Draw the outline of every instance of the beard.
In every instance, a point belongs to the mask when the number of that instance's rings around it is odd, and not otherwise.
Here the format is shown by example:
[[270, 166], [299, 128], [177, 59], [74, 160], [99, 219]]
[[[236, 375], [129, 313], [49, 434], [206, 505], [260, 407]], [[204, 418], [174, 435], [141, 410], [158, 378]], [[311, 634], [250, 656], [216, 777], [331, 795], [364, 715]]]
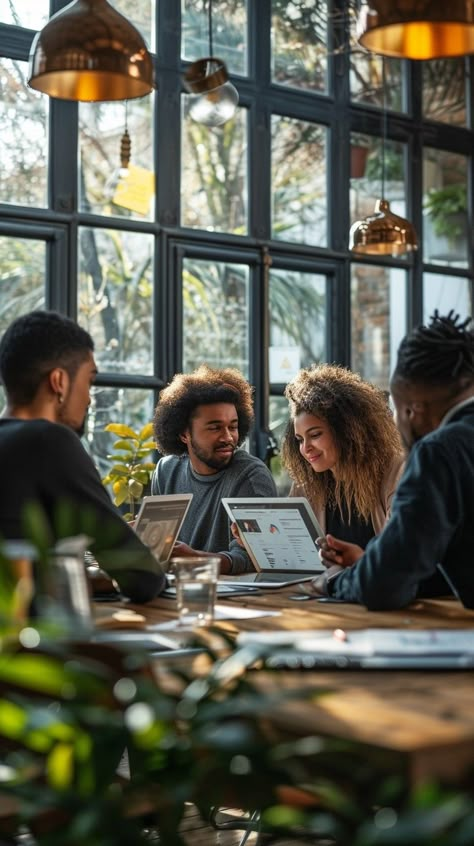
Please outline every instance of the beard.
[[229, 456], [223, 456], [214, 450], [204, 450], [196, 443], [191, 436], [191, 446], [197, 458], [204, 464], [211, 469], [218, 471], [229, 465], [237, 447], [233, 444], [229, 444], [229, 448], [232, 448], [232, 454]]

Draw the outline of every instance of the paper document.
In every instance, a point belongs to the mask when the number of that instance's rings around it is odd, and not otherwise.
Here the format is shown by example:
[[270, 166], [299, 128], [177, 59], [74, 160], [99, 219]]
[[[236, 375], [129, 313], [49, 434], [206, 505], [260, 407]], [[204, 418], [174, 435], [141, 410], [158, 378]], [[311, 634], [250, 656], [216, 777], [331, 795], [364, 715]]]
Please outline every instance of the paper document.
[[354, 631], [330, 630], [298, 630], [279, 632], [241, 633], [236, 641], [240, 644], [254, 643], [270, 647], [291, 647], [300, 652], [313, 652], [321, 654], [334, 654], [352, 656], [451, 656], [474, 654], [474, 630], [410, 630], [370, 628]]

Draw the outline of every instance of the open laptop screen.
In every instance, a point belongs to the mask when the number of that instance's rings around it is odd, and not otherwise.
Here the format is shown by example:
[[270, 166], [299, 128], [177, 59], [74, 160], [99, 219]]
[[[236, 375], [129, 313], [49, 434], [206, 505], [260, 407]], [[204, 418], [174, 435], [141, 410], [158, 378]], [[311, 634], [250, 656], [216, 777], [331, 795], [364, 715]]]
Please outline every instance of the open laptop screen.
[[316, 544], [317, 537], [324, 534], [307, 500], [301, 497], [265, 498], [228, 498], [221, 500], [232, 521], [236, 522], [242, 540], [257, 570], [269, 572], [275, 570], [319, 572], [322, 568]]
[[151, 550], [156, 559], [163, 564], [167, 563], [192, 498], [192, 494], [181, 494], [177, 495], [153, 495], [144, 498], [135, 522], [135, 530], [140, 538]]

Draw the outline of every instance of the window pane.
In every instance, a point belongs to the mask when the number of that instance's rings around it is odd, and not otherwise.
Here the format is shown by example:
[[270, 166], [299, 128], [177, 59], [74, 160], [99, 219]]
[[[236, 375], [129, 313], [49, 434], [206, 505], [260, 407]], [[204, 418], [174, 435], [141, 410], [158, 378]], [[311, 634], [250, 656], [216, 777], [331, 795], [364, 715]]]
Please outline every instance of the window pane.
[[113, 444], [117, 440], [117, 436], [103, 430], [108, 423], [124, 423], [138, 430], [153, 419], [154, 396], [152, 391], [140, 388], [136, 389], [117, 387], [94, 387], [91, 393], [91, 404], [89, 409], [85, 439], [85, 443], [97, 466], [101, 477], [105, 475], [110, 467], [110, 462], [107, 458]]
[[472, 300], [470, 282], [466, 279], [451, 276], [426, 273], [423, 277], [423, 322], [428, 323], [436, 308], [441, 315], [447, 315], [451, 308], [463, 318], [472, 315], [474, 304]]
[[468, 171], [468, 159], [461, 155], [429, 148], [425, 148], [423, 158], [423, 257], [425, 262], [462, 267], [468, 267], [468, 204], [467, 193]]
[[47, 202], [46, 184], [47, 150], [47, 134], [48, 98], [28, 87], [26, 83], [27, 63], [0, 58], [0, 201], [25, 206], [45, 206]]
[[247, 109], [238, 108], [235, 117], [223, 125], [212, 130], [192, 120], [187, 114], [187, 99], [184, 95], [183, 106], [182, 167], [181, 186], [181, 211], [182, 225], [195, 228], [239, 234], [247, 234]]
[[50, 4], [49, 0], [31, 0], [25, 3], [25, 0], [2, 0], [1, 7], [1, 15], [0, 22], [37, 30], [41, 29], [49, 18], [49, 10]]
[[1, 270], [0, 283], [0, 337], [11, 322], [21, 315], [35, 309], [45, 308], [46, 243], [42, 241], [16, 237], [0, 236], [0, 266]]
[[228, 366], [237, 367], [247, 378], [249, 370], [249, 271], [248, 266], [214, 261], [188, 258], [183, 260], [183, 367], [186, 372], [191, 371], [203, 363], [219, 368]]
[[100, 371], [153, 374], [153, 293], [152, 282], [154, 238], [144, 234], [86, 228], [80, 229], [80, 239], [78, 307], [79, 321], [91, 334], [94, 339], [98, 366]]
[[274, 115], [272, 119], [272, 182], [273, 204], [272, 222], [273, 238], [322, 246], [327, 245], [327, 201], [326, 159], [327, 131], [324, 127], [312, 123]]
[[[152, 219], [154, 214], [153, 131], [153, 97], [144, 97], [121, 103], [79, 103], [79, 138], [81, 167], [79, 193], [81, 211], [111, 216]], [[121, 168], [121, 139], [127, 126], [131, 147], [130, 163], [128, 167]]]
[[[269, 428], [280, 446], [289, 418], [289, 409], [288, 402], [284, 396], [271, 396], [269, 403]], [[281, 456], [278, 455], [271, 458], [270, 463], [270, 468], [276, 484], [279, 497], [287, 495], [291, 485], [291, 480], [282, 465]]]
[[323, 92], [327, 91], [327, 25], [328, 11], [326, 1], [310, 4], [284, 0], [272, 0], [272, 80], [277, 83]]
[[353, 370], [383, 390], [388, 390], [390, 375], [395, 366], [397, 350], [402, 337], [406, 334], [406, 275], [404, 270], [363, 265], [353, 265], [351, 279], [351, 365]]
[[[373, 213], [376, 200], [381, 198], [382, 188], [382, 139], [357, 133], [351, 133], [350, 162], [350, 213], [352, 222], [359, 220]], [[406, 216], [405, 162], [404, 144], [387, 140], [385, 144], [384, 169], [384, 196], [390, 203], [392, 212], [402, 216]]]
[[285, 384], [290, 381], [299, 369], [325, 359], [326, 339], [326, 290], [327, 280], [325, 275], [286, 270], [271, 269], [270, 274], [269, 299], [270, 315], [270, 335], [269, 366], [270, 382], [274, 384]]
[[155, 44], [156, 42], [154, 29], [155, 11], [155, 0], [136, 0], [132, 3], [128, 0], [110, 0], [111, 4], [135, 26], [144, 38], [147, 46], [151, 51], [155, 52]]
[[423, 76], [423, 116], [428, 119], [466, 127], [466, 71], [465, 58], [442, 59], [422, 62]]
[[[351, 98], [357, 102], [382, 107], [384, 102], [382, 58], [373, 53], [369, 53], [356, 46], [350, 54], [350, 84]], [[385, 58], [385, 75], [386, 79], [385, 92], [385, 100], [386, 108], [393, 111], [406, 111], [404, 92], [403, 67], [402, 59]]]
[[[243, 75], [247, 75], [247, 5], [246, 0], [212, 0], [212, 28], [213, 46], [212, 55], [217, 56], [225, 62], [229, 72]], [[208, 16], [209, 0], [182, 0], [182, 57], [191, 62], [210, 55], [209, 25]]]

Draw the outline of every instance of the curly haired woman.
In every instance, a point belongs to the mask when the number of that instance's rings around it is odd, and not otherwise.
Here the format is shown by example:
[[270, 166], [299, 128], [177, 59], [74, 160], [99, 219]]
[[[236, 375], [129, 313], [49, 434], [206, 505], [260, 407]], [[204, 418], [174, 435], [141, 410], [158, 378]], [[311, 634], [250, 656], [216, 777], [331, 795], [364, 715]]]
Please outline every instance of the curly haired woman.
[[291, 418], [282, 445], [283, 462], [293, 480], [291, 495], [307, 497], [324, 532], [364, 547], [374, 535], [380, 533], [389, 515], [391, 501], [403, 469], [403, 452], [399, 434], [384, 393], [348, 369], [334, 365], [324, 364], [301, 370], [286, 387], [285, 394], [289, 401]]

